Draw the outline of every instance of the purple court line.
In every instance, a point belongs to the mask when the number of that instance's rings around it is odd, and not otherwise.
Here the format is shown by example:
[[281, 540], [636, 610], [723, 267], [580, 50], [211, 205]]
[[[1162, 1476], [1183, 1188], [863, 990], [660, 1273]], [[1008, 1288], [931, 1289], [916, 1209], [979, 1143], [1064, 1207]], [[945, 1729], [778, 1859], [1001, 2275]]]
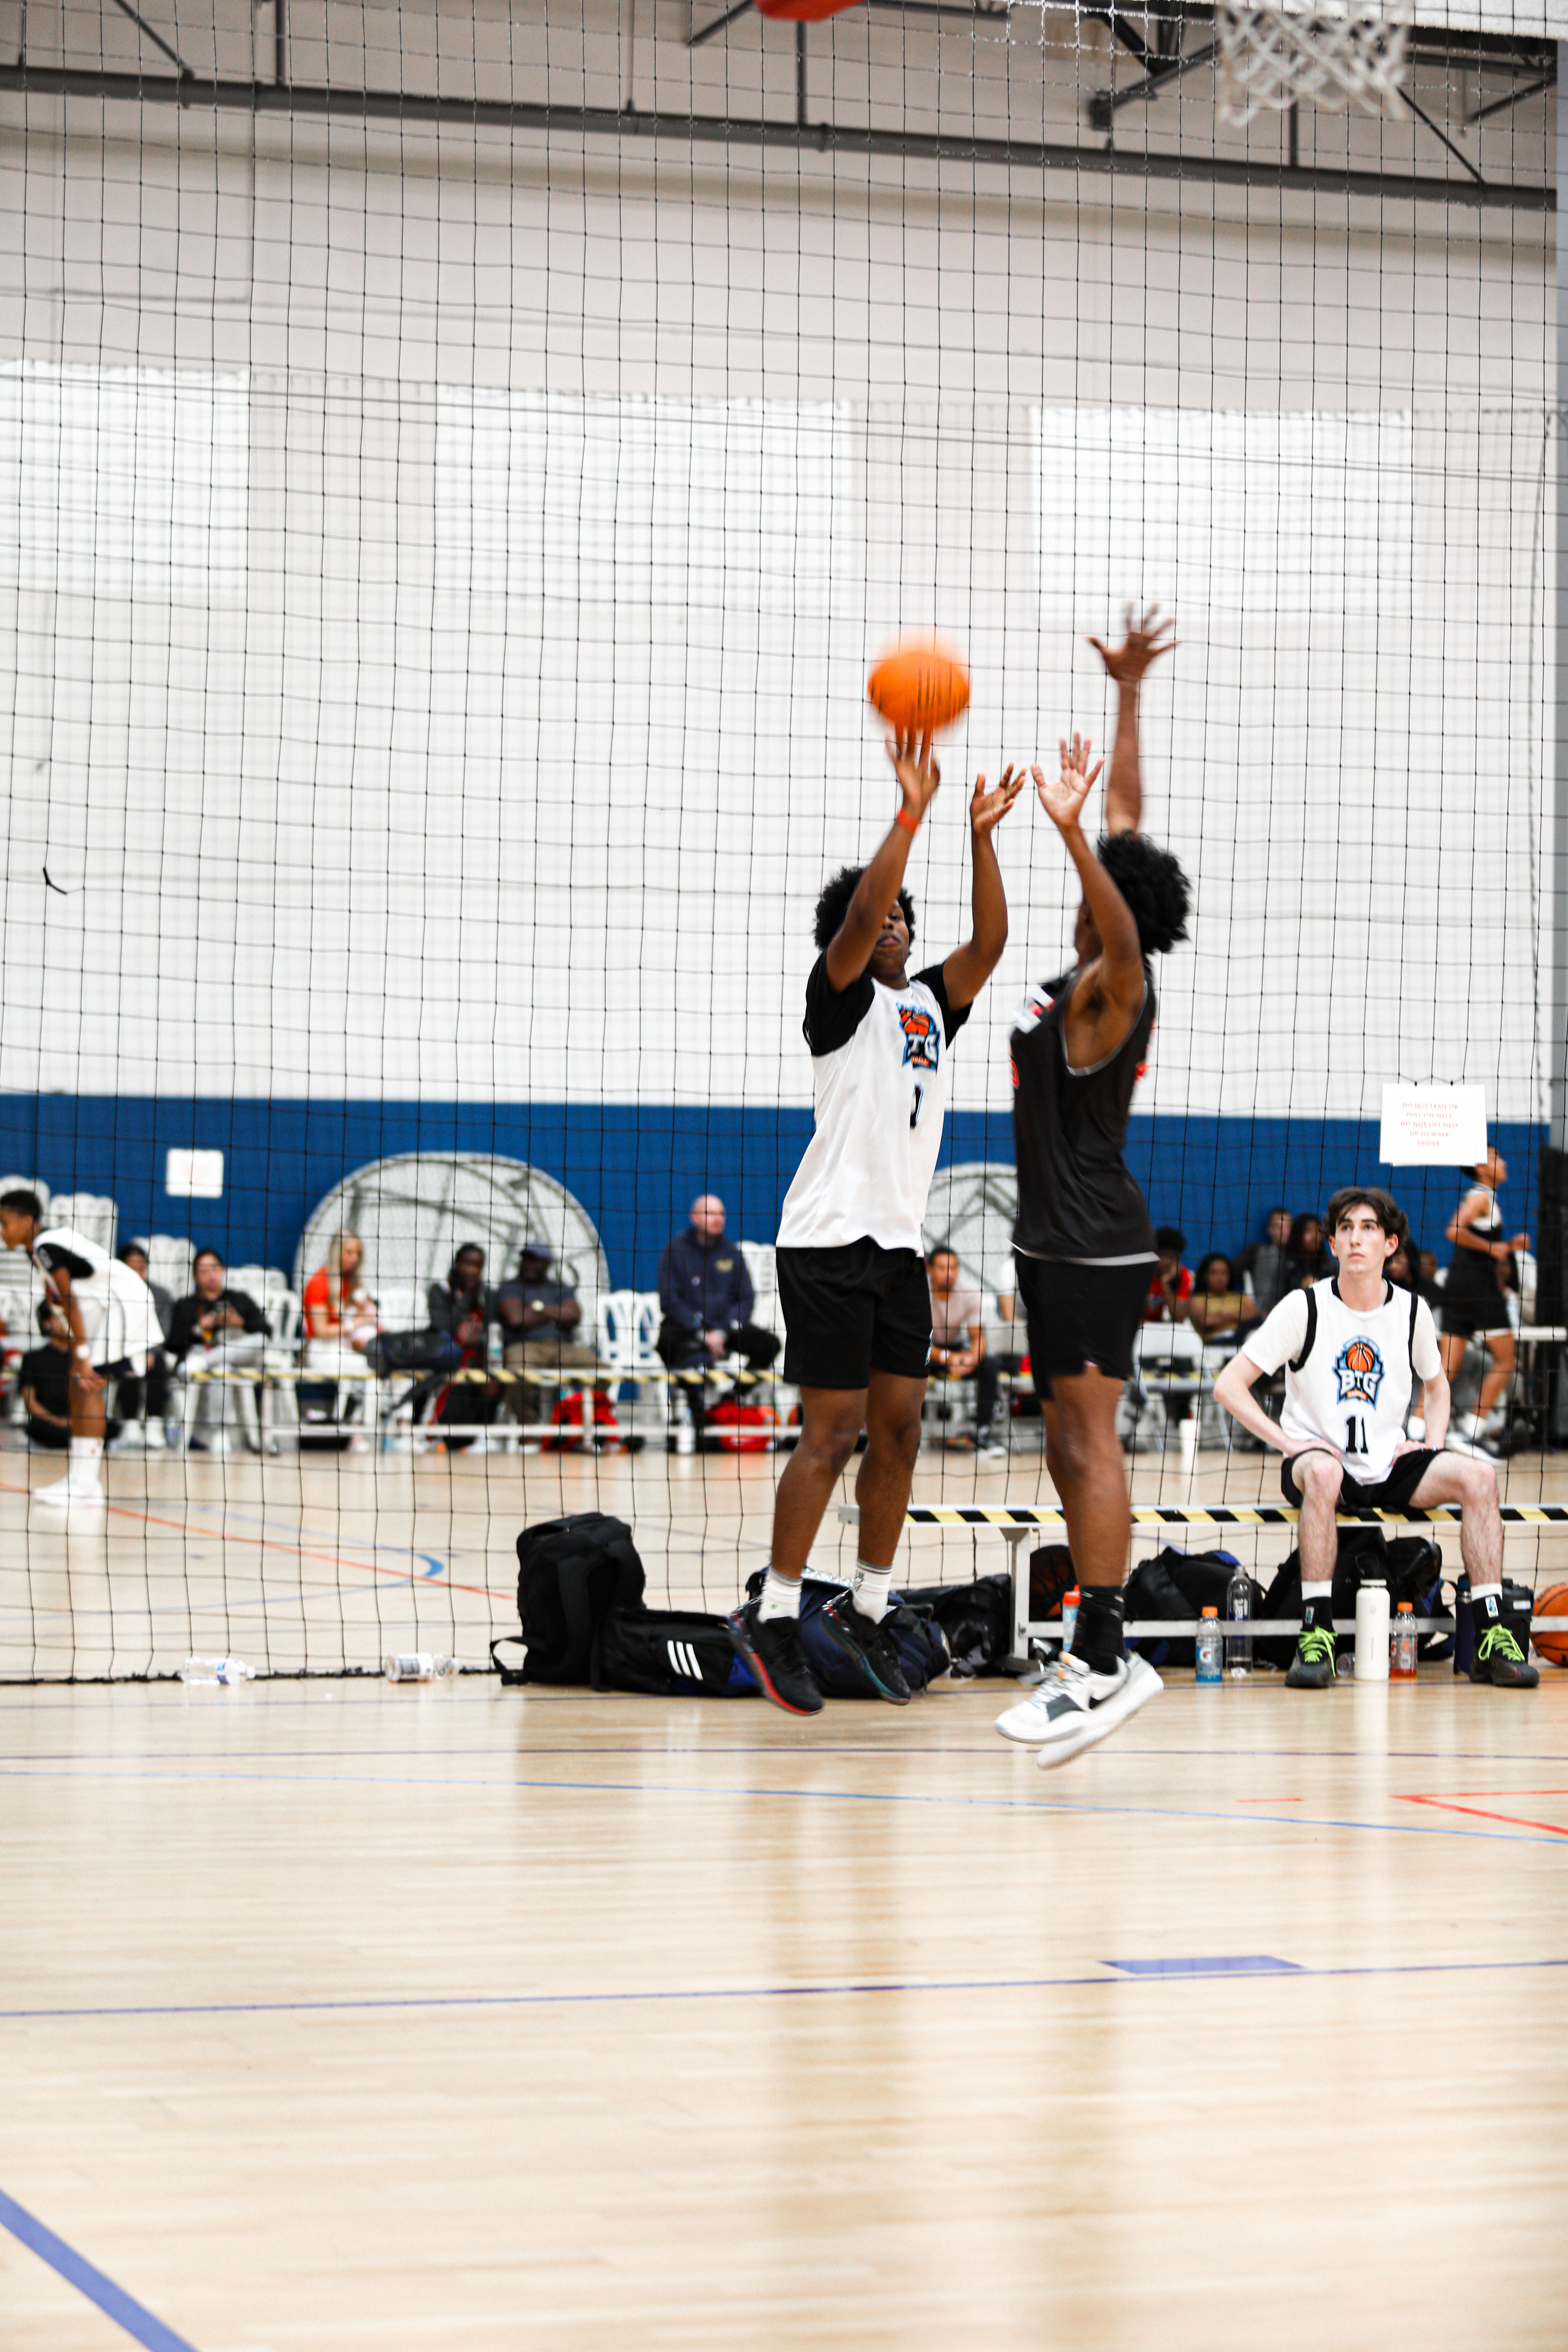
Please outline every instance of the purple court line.
[[403, 1774], [235, 1773], [141, 1769], [78, 1771], [0, 1766], [0, 1778], [46, 1778], [86, 1780], [213, 1782], [217, 1784], [308, 1785], [552, 1790], [597, 1794], [666, 1794], [677, 1797], [773, 1799], [800, 1802], [841, 1801], [853, 1804], [906, 1805], [954, 1810], [1002, 1810], [1035, 1814], [1121, 1815], [1222, 1822], [1232, 1825], [1270, 1824], [1307, 1830], [1338, 1829], [1405, 1836], [1427, 1836], [1540, 1843], [1562, 1850], [1560, 1838], [1404, 1822], [1379, 1822], [1349, 1819], [1115, 1803], [1080, 1803], [1049, 1800], [826, 1789], [798, 1789], [690, 1782], [687, 1784]]
[[193, 2347], [4, 2192], [0, 2190], [0, 2225], [90, 2301], [147, 2352], [194, 2352]]
[[[1219, 1955], [1212, 1970], [1184, 1963], [1182, 1974], [1115, 1974], [1121, 1963], [1100, 1963], [1108, 1974], [1081, 1972], [1051, 1976], [920, 1980], [852, 1979], [784, 1985], [472, 1995], [424, 1995], [175, 2004], [136, 2004], [2, 2010], [0, 2022], [177, 2016], [317, 2013], [372, 2013], [421, 2010], [631, 2006], [641, 2004], [765, 2001], [865, 1995], [1172, 1986], [1195, 1981], [1235, 1980], [1238, 1972]], [[1300, 1981], [1336, 1979], [1553, 1970], [1568, 1968], [1568, 1957], [1544, 1958], [1333, 1965], [1281, 1963], [1247, 1974]]]

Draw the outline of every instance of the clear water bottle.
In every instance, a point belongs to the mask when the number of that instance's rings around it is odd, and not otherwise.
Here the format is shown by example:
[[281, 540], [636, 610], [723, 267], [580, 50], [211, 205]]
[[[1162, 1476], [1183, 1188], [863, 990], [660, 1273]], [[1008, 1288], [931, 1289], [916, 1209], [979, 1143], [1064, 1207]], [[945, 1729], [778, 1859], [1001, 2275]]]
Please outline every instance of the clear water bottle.
[[456, 1674], [458, 1664], [454, 1657], [422, 1652], [392, 1654], [384, 1660], [384, 1676], [391, 1682], [426, 1682], [436, 1679], [445, 1679]]
[[1076, 1585], [1066, 1592], [1063, 1598], [1061, 1615], [1061, 1638], [1063, 1654], [1071, 1648], [1081, 1597], [1079, 1588]]
[[1226, 1614], [1228, 1627], [1226, 1637], [1226, 1664], [1231, 1678], [1244, 1678], [1252, 1670], [1252, 1603], [1250, 1580], [1244, 1569], [1237, 1567], [1227, 1586]]
[[235, 1685], [255, 1678], [255, 1669], [237, 1658], [227, 1656], [210, 1658], [190, 1656], [179, 1670], [179, 1678], [186, 1684]]
[[1412, 1604], [1406, 1601], [1398, 1603], [1392, 1639], [1390, 1679], [1415, 1681], [1417, 1677], [1417, 1642]]
[[1216, 1611], [1213, 1606], [1204, 1607], [1195, 1645], [1195, 1680], [1200, 1685], [1218, 1685], [1223, 1681], [1222, 1662], [1222, 1635]]

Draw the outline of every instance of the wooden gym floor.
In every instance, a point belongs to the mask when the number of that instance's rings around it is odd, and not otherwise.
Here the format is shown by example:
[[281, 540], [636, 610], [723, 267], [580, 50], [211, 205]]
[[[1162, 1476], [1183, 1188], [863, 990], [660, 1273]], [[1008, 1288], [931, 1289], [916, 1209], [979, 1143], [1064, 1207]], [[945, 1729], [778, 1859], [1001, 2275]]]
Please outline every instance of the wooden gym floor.
[[[683, 1702], [367, 1680], [0, 1688], [0, 2344], [6, 2352], [329, 2352], [329, 2347], [1108, 2347], [1108, 2352], [1289, 2352], [1289, 2347], [1561, 2347], [1567, 2339], [1556, 2239], [1568, 2194], [1558, 2022], [1568, 1981], [1568, 1672], [1528, 1697], [1455, 1685], [1444, 1668], [1408, 1686], [1288, 1694], [1277, 1677], [1200, 1692], [1185, 1675], [1108, 1745], [1049, 1777], [991, 1732], [1008, 1685], [942, 1687], [907, 1710], [841, 1704], [804, 1726], [753, 1702]], [[767, 1462], [307, 1464], [116, 1462], [100, 1536], [38, 1536], [17, 1488], [38, 1464], [0, 1462], [0, 1672], [35, 1624], [57, 1653], [73, 1612], [83, 1644], [156, 1621], [160, 1647], [217, 1605], [286, 1649], [303, 1622], [359, 1656], [445, 1619], [476, 1656], [488, 1591], [506, 1594], [516, 1526], [562, 1506], [631, 1502], [649, 1565], [718, 1607], [765, 1541]], [[1032, 1459], [985, 1474], [941, 1455], [921, 1464], [919, 1499], [1035, 1499]], [[1259, 1464], [1214, 1459], [1188, 1487], [1141, 1473], [1139, 1500], [1272, 1496]], [[916, 1572], [968, 1573], [970, 1538], [922, 1538]], [[1556, 1463], [1510, 1471], [1510, 1499], [1559, 1499], [1568, 1482]], [[1510, 1537], [1515, 1570], [1558, 1575], [1557, 1538]]]

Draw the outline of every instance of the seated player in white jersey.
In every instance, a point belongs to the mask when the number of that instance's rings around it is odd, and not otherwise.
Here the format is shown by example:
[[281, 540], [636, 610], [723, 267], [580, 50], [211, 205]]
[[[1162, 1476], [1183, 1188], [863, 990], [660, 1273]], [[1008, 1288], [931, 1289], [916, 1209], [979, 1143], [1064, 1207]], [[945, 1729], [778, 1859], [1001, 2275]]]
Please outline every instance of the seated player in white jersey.
[[67, 1477], [34, 1490], [30, 1501], [47, 1508], [79, 1512], [102, 1509], [106, 1500], [100, 1480], [108, 1381], [127, 1373], [145, 1377], [148, 1351], [158, 1345], [161, 1336], [152, 1290], [132, 1270], [85, 1236], [69, 1228], [47, 1226], [41, 1201], [32, 1191], [17, 1189], [0, 1195], [0, 1239], [7, 1249], [26, 1249], [43, 1279], [47, 1295], [63, 1312], [71, 1335], [70, 1433]]
[[[1288, 1295], [1248, 1338], [1215, 1381], [1215, 1397], [1244, 1427], [1284, 1454], [1281, 1484], [1288, 1501], [1299, 1506], [1304, 1625], [1287, 1679], [1289, 1687], [1328, 1688], [1336, 1672], [1331, 1592], [1338, 1549], [1337, 1511], [1457, 1504], [1461, 1507], [1461, 1551], [1478, 1618], [1473, 1679], [1511, 1688], [1534, 1688], [1540, 1677], [1500, 1618], [1503, 1538], [1491, 1464], [1443, 1452], [1451, 1401], [1432, 1315], [1426, 1302], [1386, 1280], [1384, 1269], [1407, 1234], [1406, 1220], [1392, 1198], [1379, 1188], [1352, 1186], [1335, 1192], [1323, 1224], [1340, 1271], [1334, 1276]], [[1251, 1392], [1256, 1381], [1286, 1367], [1285, 1402], [1278, 1424]], [[1423, 1444], [1405, 1436], [1415, 1381], [1422, 1383]]]
[[824, 1704], [799, 1640], [800, 1579], [828, 1501], [865, 1426], [868, 1444], [857, 1478], [860, 1552], [849, 1601], [823, 1614], [825, 1627], [879, 1696], [904, 1705], [911, 1695], [882, 1622], [918, 1448], [932, 1328], [921, 1228], [941, 1142], [952, 1040], [1006, 945], [1006, 904], [992, 835], [1023, 787], [1010, 767], [990, 793], [980, 776], [970, 804], [973, 932], [968, 943], [910, 977], [907, 970], [915, 911], [902, 880], [911, 842], [941, 781], [930, 741], [910, 735], [888, 743], [903, 802], [886, 837], [865, 869], [844, 869], [826, 885], [816, 911], [817, 958], [807, 979], [804, 1032], [814, 1060], [815, 1132], [785, 1199], [778, 1236], [777, 1277], [787, 1332], [784, 1377], [801, 1385], [803, 1435], [777, 1486], [771, 1558], [761, 1596], [730, 1619], [733, 1643], [770, 1699], [788, 1711], [812, 1715]]

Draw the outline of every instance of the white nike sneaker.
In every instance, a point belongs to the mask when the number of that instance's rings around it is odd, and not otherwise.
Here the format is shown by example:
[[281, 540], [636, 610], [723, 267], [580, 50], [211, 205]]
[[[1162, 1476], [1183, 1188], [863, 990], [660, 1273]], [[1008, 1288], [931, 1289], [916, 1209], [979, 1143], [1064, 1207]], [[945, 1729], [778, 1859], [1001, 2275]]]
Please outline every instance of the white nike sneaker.
[[107, 1496], [96, 1478], [89, 1482], [68, 1475], [65, 1477], [32, 1490], [30, 1500], [32, 1504], [50, 1511], [72, 1514], [87, 1514], [107, 1508]]
[[1120, 1661], [1112, 1675], [1099, 1674], [1069, 1653], [1058, 1658], [1047, 1670], [1044, 1680], [1029, 1696], [996, 1718], [996, 1727], [1004, 1737], [1037, 1748], [1036, 1764], [1042, 1769], [1055, 1769], [1109, 1735], [1164, 1686], [1155, 1671], [1141, 1657]]

